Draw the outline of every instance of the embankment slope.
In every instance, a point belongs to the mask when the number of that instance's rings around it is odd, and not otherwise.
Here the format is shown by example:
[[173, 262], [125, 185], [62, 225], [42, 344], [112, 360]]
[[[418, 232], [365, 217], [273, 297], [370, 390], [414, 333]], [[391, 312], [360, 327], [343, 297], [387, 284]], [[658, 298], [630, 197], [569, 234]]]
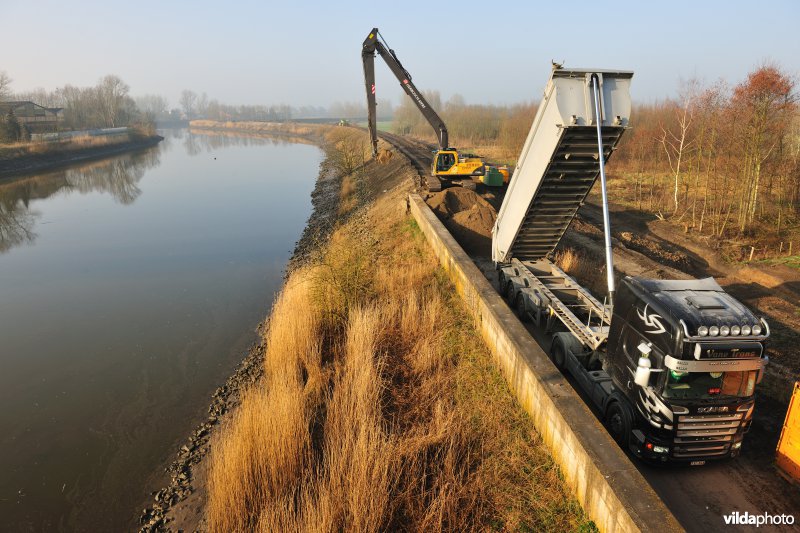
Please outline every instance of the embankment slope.
[[329, 237], [318, 237], [290, 273], [263, 329], [262, 354], [253, 363], [260, 369], [239, 395], [242, 399], [207, 440], [210, 454], [190, 463], [185, 473], [195, 494], [203, 494], [186, 513], [149, 513], [144, 528], [235, 530], [471, 530], [478, 529], [569, 530], [594, 528], [563, 482], [560, 472], [529, 418], [516, 403], [457, 294], [406, 209], [406, 194], [413, 190], [416, 173], [404, 158], [393, 158], [385, 165], [368, 161], [346, 176], [339, 175], [336, 213]]

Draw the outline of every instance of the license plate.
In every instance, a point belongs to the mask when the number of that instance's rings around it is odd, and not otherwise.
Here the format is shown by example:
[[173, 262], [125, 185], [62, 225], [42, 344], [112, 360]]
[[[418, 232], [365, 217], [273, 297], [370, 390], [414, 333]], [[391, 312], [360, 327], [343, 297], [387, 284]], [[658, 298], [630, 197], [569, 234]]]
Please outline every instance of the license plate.
[[705, 464], [707, 462], [704, 460], [700, 460], [696, 461], [691, 461], [690, 464], [692, 466], [701, 466]]

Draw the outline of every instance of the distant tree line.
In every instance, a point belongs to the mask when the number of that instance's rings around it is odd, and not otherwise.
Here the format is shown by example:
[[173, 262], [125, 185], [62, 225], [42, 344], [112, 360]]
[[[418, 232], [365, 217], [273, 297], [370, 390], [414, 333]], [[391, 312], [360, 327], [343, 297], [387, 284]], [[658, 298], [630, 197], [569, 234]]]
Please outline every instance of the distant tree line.
[[287, 121], [292, 119], [292, 107], [286, 104], [274, 105], [230, 105], [222, 103], [215, 99], [209, 100], [205, 93], [198, 94], [192, 90], [184, 89], [181, 94], [179, 101], [180, 109], [182, 118], [189, 120], [196, 119], [204, 119], [224, 121]]
[[[44, 107], [63, 108], [63, 121], [60, 129], [69, 130], [136, 125], [152, 129], [157, 122], [170, 122], [203, 119], [226, 121], [288, 121], [307, 118], [330, 118], [355, 120], [366, 119], [367, 113], [364, 102], [335, 102], [328, 107], [308, 105], [296, 107], [285, 104], [230, 105], [208, 97], [206, 93], [183, 89], [175, 107], [164, 97], [155, 93], [132, 97], [129, 86], [116, 75], [104, 76], [94, 87], [78, 87], [67, 85], [52, 91], [43, 89], [14, 93], [11, 89], [11, 78], [4, 72], [0, 70], [0, 101], [16, 100], [31, 101]], [[25, 131], [14, 117], [0, 116], [0, 142], [24, 141]], [[390, 120], [394, 111], [390, 100], [378, 100], [378, 120]]]
[[[645, 105], [633, 105], [630, 130], [623, 137], [609, 168], [615, 178], [626, 183], [614, 189], [618, 200], [632, 202], [638, 209], [681, 222], [687, 230], [718, 237], [752, 236], [762, 227], [775, 237], [800, 230], [800, 119], [794, 78], [775, 65], [765, 64], [755, 69], [734, 88], [722, 81], [706, 86], [695, 80], [686, 82], [676, 98]], [[482, 149], [509, 159], [517, 157], [528, 133], [536, 110], [536, 104], [508, 106], [468, 105], [458, 94], [442, 105], [439, 92], [425, 92], [426, 97], [446, 122], [454, 146]], [[410, 99], [405, 98], [394, 114], [393, 130], [435, 141], [433, 130]]]
[[[12, 94], [10, 77], [5, 72], [0, 72], [0, 101], [31, 101], [41, 106], [51, 108], [63, 108], [63, 121], [60, 129], [69, 130], [77, 130], [108, 127], [135, 126], [147, 129], [152, 129], [152, 117], [140, 110], [133, 98], [129, 95], [130, 87], [117, 75], [109, 75], [102, 77], [94, 87], [79, 87], [68, 85], [49, 91], [42, 89]], [[7, 142], [24, 140], [27, 136], [25, 131], [10, 111], [0, 119], [0, 140]]]
[[[452, 144], [456, 146], [484, 147], [490, 144], [499, 148], [497, 155], [503, 158], [513, 158], [518, 154], [528, 132], [537, 108], [534, 103], [525, 103], [506, 106], [475, 104], [466, 104], [462, 96], [457, 94], [443, 104], [438, 91], [422, 91], [432, 108], [440, 115], [447, 125]], [[435, 140], [434, 131], [410, 98], [404, 98], [394, 113], [392, 128], [396, 133], [412, 135]]]
[[[198, 119], [205, 119], [223, 121], [289, 121], [293, 119], [314, 118], [365, 119], [367, 115], [366, 105], [362, 103], [346, 102], [335, 102], [327, 108], [320, 106], [308, 106], [294, 107], [286, 104], [268, 105], [231, 105], [222, 103], [215, 99], [208, 99], [206, 93], [199, 93], [185, 88], [181, 93], [179, 101], [179, 107], [166, 112], [166, 105], [160, 110], [173, 118], [182, 118], [187, 120]], [[393, 108], [390, 100], [378, 100], [378, 117], [388, 121], [392, 118]]]
[[685, 82], [678, 97], [659, 103], [636, 107], [633, 112], [631, 131], [624, 137], [613, 164], [631, 183], [630, 192], [637, 208], [652, 212], [660, 217], [671, 217], [683, 222], [687, 229], [714, 236], [751, 235], [762, 227], [779, 234], [800, 220], [800, 123], [794, 79], [775, 65], [766, 64], [759, 67], [732, 88], [722, 81], [706, 86], [695, 80]]

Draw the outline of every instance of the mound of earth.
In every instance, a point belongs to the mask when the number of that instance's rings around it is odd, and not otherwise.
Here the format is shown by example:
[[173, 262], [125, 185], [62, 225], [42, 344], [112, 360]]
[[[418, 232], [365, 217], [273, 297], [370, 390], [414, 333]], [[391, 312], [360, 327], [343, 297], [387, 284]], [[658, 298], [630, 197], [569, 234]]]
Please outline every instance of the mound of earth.
[[618, 236], [624, 242], [626, 246], [635, 250], [643, 254], [654, 258], [662, 263], [687, 272], [691, 267], [691, 262], [689, 258], [685, 253], [674, 250], [650, 239], [641, 237], [631, 232], [623, 231]]
[[452, 187], [431, 195], [427, 199], [428, 204], [463, 248], [471, 255], [491, 256], [491, 236], [496, 217], [496, 211], [491, 205], [474, 191], [458, 187]]
[[385, 149], [381, 149], [377, 155], [376, 159], [380, 164], [384, 164], [388, 163], [393, 156], [393, 151]]

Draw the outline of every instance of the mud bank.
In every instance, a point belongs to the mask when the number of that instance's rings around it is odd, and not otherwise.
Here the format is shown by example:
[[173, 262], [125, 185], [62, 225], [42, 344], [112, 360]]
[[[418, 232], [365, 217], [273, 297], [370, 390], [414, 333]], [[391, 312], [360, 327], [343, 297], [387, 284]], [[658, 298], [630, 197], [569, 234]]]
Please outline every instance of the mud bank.
[[49, 153], [31, 154], [0, 160], [0, 179], [27, 175], [56, 169], [93, 160], [102, 159], [154, 146], [161, 142], [164, 138], [158, 135], [154, 135], [115, 144], [100, 146], [80, 147], [55, 151]]

